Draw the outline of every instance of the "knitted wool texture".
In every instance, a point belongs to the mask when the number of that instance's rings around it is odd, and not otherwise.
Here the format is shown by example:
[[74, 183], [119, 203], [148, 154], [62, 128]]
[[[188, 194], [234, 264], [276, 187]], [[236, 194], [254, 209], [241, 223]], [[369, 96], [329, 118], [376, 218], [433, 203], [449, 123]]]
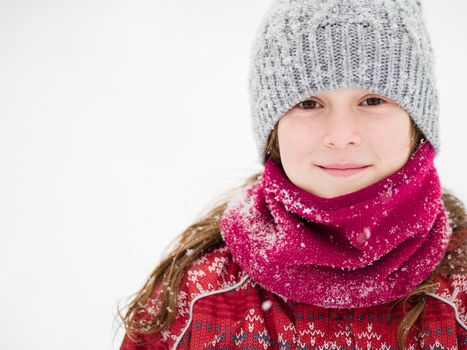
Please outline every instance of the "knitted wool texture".
[[235, 260], [250, 277], [266, 289], [291, 300], [332, 308], [356, 308], [386, 303], [405, 295], [425, 279], [433, 271], [444, 255], [452, 230], [448, 223], [446, 212], [441, 197], [441, 186], [433, 160], [435, 152], [431, 144], [425, 141], [400, 170], [391, 175], [355, 192], [332, 198], [322, 198], [305, 191], [290, 182], [280, 166], [268, 158], [262, 178], [242, 191], [230, 201], [221, 219], [221, 233]]
[[424, 23], [420, 1], [412, 0], [275, 0], [262, 20], [251, 49], [251, 59], [248, 84], [252, 122], [260, 162], [264, 164], [265, 148], [268, 136], [276, 123], [290, 108], [320, 92], [342, 87], [359, 87], [387, 97], [406, 110], [416, 124], [435, 148], [435, 152], [439, 151], [439, 128], [438, 124], [439, 105], [433, 69], [434, 58], [429, 36]]

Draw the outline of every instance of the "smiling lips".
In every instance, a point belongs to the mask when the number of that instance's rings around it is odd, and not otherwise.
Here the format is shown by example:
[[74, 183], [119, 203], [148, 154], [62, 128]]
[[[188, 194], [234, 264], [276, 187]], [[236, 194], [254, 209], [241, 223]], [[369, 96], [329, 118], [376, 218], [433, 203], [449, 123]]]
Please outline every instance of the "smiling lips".
[[331, 175], [341, 177], [350, 176], [354, 174], [359, 173], [371, 165], [355, 164], [328, 164], [330, 165], [323, 166], [317, 165], [324, 171], [328, 174]]

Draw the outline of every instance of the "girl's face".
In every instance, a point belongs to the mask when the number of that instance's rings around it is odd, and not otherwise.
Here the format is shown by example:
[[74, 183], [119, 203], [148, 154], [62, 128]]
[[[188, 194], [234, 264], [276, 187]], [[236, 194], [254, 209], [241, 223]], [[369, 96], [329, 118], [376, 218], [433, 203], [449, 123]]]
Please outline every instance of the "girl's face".
[[[411, 125], [408, 113], [398, 105], [384, 96], [375, 94], [368, 90], [357, 88], [341, 88], [320, 93], [298, 104], [281, 117], [278, 124], [278, 138], [281, 161], [285, 172], [290, 181], [305, 191], [324, 198], [331, 198], [350, 193], [370, 185], [386, 177], [400, 169], [409, 158], [411, 149], [410, 130]], [[346, 168], [367, 166], [359, 170], [330, 170], [324, 168], [335, 168], [339, 166]]]

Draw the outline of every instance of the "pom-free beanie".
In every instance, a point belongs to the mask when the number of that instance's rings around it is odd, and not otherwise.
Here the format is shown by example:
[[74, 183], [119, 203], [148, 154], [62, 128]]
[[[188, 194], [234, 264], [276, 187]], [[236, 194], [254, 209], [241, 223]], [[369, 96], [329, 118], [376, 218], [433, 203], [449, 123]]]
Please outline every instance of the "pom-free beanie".
[[345, 87], [359, 87], [387, 97], [405, 109], [415, 123], [434, 147], [435, 153], [439, 153], [438, 97], [433, 68], [434, 58], [429, 36], [424, 22], [421, 3], [416, 0], [275, 0], [263, 17], [251, 49], [251, 58], [248, 82], [253, 131], [255, 136], [260, 162], [264, 164], [267, 139], [275, 124], [289, 109], [319, 92]]

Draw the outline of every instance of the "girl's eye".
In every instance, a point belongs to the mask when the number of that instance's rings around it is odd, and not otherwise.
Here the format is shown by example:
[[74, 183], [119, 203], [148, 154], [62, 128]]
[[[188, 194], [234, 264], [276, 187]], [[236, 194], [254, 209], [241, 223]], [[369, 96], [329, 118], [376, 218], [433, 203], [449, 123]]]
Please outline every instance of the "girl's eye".
[[379, 105], [378, 101], [382, 101], [380, 102], [385, 103], [385, 100], [382, 99], [377, 97], [371, 97], [366, 99], [363, 101], [368, 101], [367, 105]]
[[315, 105], [318, 104], [318, 105], [320, 104], [316, 102], [318, 101], [311, 100], [307, 100], [299, 103], [298, 106], [302, 109], [314, 109], [313, 107], [317, 106]]

